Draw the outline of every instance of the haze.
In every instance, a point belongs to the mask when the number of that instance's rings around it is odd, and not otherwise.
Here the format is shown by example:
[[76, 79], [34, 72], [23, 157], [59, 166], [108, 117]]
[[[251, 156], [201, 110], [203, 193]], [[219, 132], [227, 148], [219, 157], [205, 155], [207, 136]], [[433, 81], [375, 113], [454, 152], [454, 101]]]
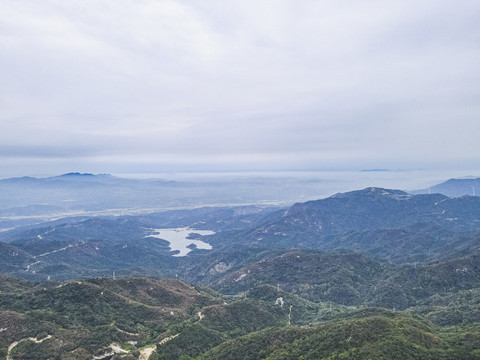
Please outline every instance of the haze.
[[116, 173], [207, 171], [301, 171], [379, 168], [476, 169], [480, 152], [478, 137], [480, 108], [480, 3], [476, 1], [274, 1], [100, 1], [23, 1], [5, 0], [0, 3], [0, 162], [3, 177], [42, 174], [51, 175], [70, 171]]

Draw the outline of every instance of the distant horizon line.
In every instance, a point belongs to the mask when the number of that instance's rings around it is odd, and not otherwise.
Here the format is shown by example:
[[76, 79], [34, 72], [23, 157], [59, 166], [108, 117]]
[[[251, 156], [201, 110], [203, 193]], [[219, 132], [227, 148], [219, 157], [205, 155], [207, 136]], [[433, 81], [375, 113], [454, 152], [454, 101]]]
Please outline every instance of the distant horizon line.
[[442, 170], [428, 170], [421, 168], [410, 169], [406, 168], [395, 169], [381, 168], [374, 168], [370, 169], [333, 169], [311, 170], [229, 170], [207, 171], [178, 171], [156, 172], [88, 172], [74, 171], [44, 174], [34, 174], [3, 177], [0, 180], [3, 180], [19, 178], [31, 178], [42, 179], [58, 177], [73, 176], [111, 176], [123, 178], [145, 178], [149, 176], [153, 178], [157, 178], [157, 176], [165, 176], [188, 175], [192, 174], [197, 175], [233, 175], [240, 174], [244, 175], [263, 174], [307, 174], [330, 173], [351, 173], [374, 172], [398, 172], [421, 171], [444, 171]]
[[438, 169], [430, 169], [416, 168], [412, 169], [404, 168], [395, 169], [383, 168], [373, 168], [369, 169], [333, 169], [311, 170], [265, 170], [255, 171], [247, 170], [225, 171], [194, 171], [140, 172], [114, 172], [109, 173], [103, 172], [91, 172], [71, 171], [62, 173], [50, 174], [39, 174], [2, 177], [0, 180], [5, 180], [26, 178], [37, 179], [59, 178], [63, 177], [72, 176], [86, 177], [91, 176], [106, 177], [111, 176], [116, 178], [146, 180], [165, 180], [169, 181], [176, 180], [194, 179], [199, 180], [211, 178], [219, 178], [240, 177], [244, 178], [251, 177], [263, 177], [274, 178], [291, 177], [301, 179], [327, 179], [336, 174], [343, 177], [349, 173], [353, 176], [378, 178], [389, 177], [395, 174], [401, 174], [416, 173], [421, 177], [426, 175], [433, 177], [437, 180], [460, 179], [473, 179], [480, 178], [480, 175], [472, 175], [472, 170]]

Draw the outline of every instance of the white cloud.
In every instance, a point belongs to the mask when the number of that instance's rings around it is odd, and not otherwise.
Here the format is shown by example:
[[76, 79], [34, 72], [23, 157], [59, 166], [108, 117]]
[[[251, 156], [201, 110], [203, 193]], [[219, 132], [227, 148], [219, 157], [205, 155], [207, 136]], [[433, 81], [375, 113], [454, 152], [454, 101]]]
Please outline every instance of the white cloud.
[[475, 134], [480, 130], [478, 100], [480, 93], [480, 23], [478, 2], [465, 0], [455, 3], [432, 1], [337, 1], [230, 1], [193, 2], [187, 1], [59, 1], [8, 0], [0, 3], [0, 77], [0, 143], [8, 148], [2, 159], [12, 156], [31, 158], [80, 157], [103, 159], [105, 165], [127, 158], [143, 156], [146, 163], [166, 162], [165, 155], [180, 165], [192, 162], [209, 166], [219, 166], [213, 155], [227, 163], [283, 168], [331, 166], [356, 167], [377, 162], [381, 168], [393, 162], [423, 166], [443, 159], [472, 161], [471, 153], [480, 153]]

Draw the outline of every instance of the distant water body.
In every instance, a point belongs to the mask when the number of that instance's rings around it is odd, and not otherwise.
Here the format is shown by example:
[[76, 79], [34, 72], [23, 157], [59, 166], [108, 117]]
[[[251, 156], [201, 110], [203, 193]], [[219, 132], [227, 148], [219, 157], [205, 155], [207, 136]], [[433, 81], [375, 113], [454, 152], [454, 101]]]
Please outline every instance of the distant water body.
[[196, 230], [188, 228], [172, 228], [168, 229], [154, 229], [155, 233], [147, 237], [152, 237], [159, 238], [165, 240], [169, 242], [171, 251], [179, 251], [173, 256], [185, 256], [192, 250], [188, 247], [191, 245], [195, 245], [197, 249], [202, 249], [211, 250], [212, 246], [207, 243], [197, 239], [188, 239], [189, 235], [193, 233], [201, 235], [212, 235], [216, 233], [214, 231], [206, 230]]

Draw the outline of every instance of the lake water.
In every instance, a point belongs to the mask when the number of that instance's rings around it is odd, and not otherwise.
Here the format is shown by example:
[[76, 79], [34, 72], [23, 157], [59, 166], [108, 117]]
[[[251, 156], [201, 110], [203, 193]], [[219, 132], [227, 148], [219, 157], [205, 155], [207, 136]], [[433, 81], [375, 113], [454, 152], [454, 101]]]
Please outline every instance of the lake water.
[[171, 251], [178, 251], [180, 252], [172, 256], [185, 256], [192, 250], [187, 247], [193, 244], [199, 249], [211, 250], [212, 246], [207, 243], [197, 239], [188, 239], [188, 236], [193, 233], [202, 235], [202, 236], [215, 234], [215, 231], [205, 230], [197, 230], [189, 228], [172, 228], [168, 229], [152, 229], [155, 233], [151, 235], [148, 235], [148, 237], [153, 237], [165, 240], [169, 242]]

